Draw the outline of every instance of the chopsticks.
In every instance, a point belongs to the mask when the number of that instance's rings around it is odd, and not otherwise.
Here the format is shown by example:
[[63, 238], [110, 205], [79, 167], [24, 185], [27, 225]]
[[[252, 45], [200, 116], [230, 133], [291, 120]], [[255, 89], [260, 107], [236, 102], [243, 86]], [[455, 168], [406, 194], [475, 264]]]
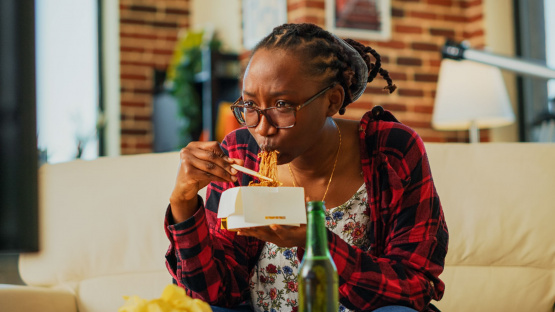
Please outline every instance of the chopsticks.
[[273, 179], [270, 178], [262, 175], [257, 172], [247, 168], [240, 166], [236, 164], [231, 164], [231, 167], [237, 170], [255, 177], [269, 181], [273, 182]]

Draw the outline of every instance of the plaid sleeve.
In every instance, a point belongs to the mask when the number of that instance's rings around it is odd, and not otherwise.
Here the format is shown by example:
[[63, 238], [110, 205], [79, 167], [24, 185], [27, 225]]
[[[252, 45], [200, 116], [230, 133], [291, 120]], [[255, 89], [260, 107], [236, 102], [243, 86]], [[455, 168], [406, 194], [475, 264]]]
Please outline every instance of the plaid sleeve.
[[[227, 183], [210, 183], [207, 192], [207, 201], [204, 207], [200, 198], [201, 206], [191, 218], [179, 224], [172, 224], [171, 213], [170, 209], [167, 210], [165, 223], [166, 233], [170, 243], [166, 256], [166, 265], [175, 282], [186, 290], [187, 294], [194, 298], [199, 298], [213, 305], [224, 307], [232, 307], [245, 301], [249, 295], [250, 275], [262, 246], [261, 241], [251, 237], [238, 236], [235, 232], [220, 229], [220, 221], [217, 217], [217, 209], [221, 193], [234, 185]], [[227, 153], [227, 146], [223, 146]]]
[[372, 151], [369, 159], [363, 160], [363, 168], [369, 195], [375, 239], [374, 250], [366, 252], [351, 246], [334, 234], [330, 235], [330, 251], [337, 267], [340, 278], [340, 295], [342, 304], [348, 308], [359, 310], [371, 310], [391, 304], [408, 306], [420, 311], [432, 310], [431, 299], [440, 300], [444, 290], [444, 284], [438, 277], [443, 270], [447, 250], [448, 234], [440, 202], [434, 186], [423, 143], [417, 134], [409, 128], [394, 122], [380, 123], [379, 129], [370, 140], [366, 140], [367, 145], [377, 142], [378, 148]]

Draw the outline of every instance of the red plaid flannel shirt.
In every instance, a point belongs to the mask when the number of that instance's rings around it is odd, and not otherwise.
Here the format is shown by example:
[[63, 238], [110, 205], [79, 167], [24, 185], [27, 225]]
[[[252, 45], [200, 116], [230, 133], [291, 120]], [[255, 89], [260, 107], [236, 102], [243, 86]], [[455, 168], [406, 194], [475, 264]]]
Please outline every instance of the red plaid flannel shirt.
[[[434, 186], [423, 142], [413, 130], [397, 122], [391, 114], [378, 107], [364, 115], [360, 124], [360, 143], [362, 164], [371, 212], [371, 248], [368, 253], [350, 245], [329, 230], [328, 234], [330, 251], [337, 268], [340, 280], [340, 302], [349, 309], [370, 311], [380, 307], [394, 304], [409, 306], [419, 311], [435, 311], [430, 301], [441, 299], [445, 285], [438, 277], [443, 270], [448, 241], [448, 233], [441, 205]], [[231, 187], [248, 184], [251, 176], [239, 174], [239, 180], [235, 183], [212, 183], [207, 190], [207, 202], [190, 219], [178, 224], [172, 224], [171, 211], [167, 209], [165, 227], [171, 245], [166, 253], [167, 267], [175, 282], [186, 289], [189, 295], [206, 301], [213, 305], [227, 307], [238, 305], [250, 297], [250, 278], [264, 243], [256, 238], [238, 236], [233, 232], [220, 229], [220, 221], [216, 216], [221, 192]], [[228, 135], [222, 144], [224, 151], [232, 158], [244, 159], [246, 167], [258, 170], [258, 146], [246, 129], [240, 129]], [[298, 257], [302, 258], [303, 251], [299, 248]]]

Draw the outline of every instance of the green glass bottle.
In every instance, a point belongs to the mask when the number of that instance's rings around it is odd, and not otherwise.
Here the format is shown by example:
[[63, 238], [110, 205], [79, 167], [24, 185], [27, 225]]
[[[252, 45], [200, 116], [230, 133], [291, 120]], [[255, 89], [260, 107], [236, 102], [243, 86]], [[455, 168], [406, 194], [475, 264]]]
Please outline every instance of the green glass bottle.
[[328, 246], [327, 233], [325, 222], [325, 206], [323, 201], [312, 201], [307, 204], [308, 217], [307, 232], [307, 238], [304, 256], [299, 269], [298, 280], [299, 312], [331, 311], [338, 312], [339, 308], [338, 276], [336, 267], [331, 257]]

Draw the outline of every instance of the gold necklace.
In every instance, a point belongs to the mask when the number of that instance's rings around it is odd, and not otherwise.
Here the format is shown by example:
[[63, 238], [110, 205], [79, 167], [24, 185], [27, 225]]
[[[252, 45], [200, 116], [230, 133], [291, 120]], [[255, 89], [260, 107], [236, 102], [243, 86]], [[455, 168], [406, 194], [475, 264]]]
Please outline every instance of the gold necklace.
[[[335, 159], [333, 168], [326, 188], [322, 201], [324, 201], [328, 191], [331, 184], [336, 167], [341, 146], [342, 141], [341, 137], [341, 133], [339, 128], [333, 119], [332, 120], [338, 132], [339, 136], [339, 144]], [[290, 166], [290, 163], [288, 163], [288, 168], [293, 181], [293, 186], [296, 187], [295, 178]]]

